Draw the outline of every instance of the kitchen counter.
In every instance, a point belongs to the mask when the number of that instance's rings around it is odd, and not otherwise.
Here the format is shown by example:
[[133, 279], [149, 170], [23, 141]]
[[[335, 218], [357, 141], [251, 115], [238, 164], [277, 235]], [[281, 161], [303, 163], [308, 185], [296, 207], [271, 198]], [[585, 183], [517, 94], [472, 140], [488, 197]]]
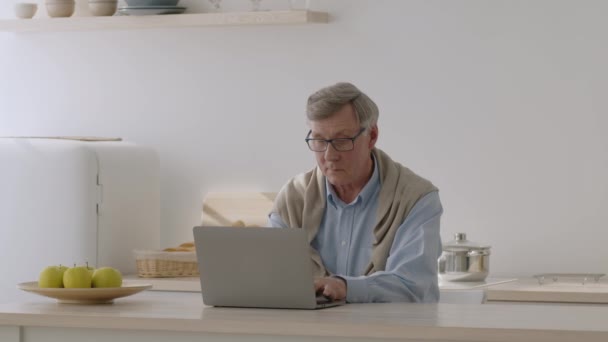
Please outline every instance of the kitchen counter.
[[[188, 277], [166, 278], [141, 278], [136, 275], [128, 275], [123, 279], [130, 281], [146, 282], [153, 285], [152, 291], [173, 291], [196, 292], [201, 292], [200, 277]], [[456, 291], [478, 289], [486, 288], [500, 284], [517, 281], [517, 278], [495, 278], [489, 277], [486, 281], [478, 282], [443, 282], [439, 279], [439, 287], [441, 291]]]
[[144, 282], [153, 285], [151, 290], [156, 291], [163, 291], [196, 292], [200, 294], [201, 290], [200, 277], [179, 277], [157, 278], [141, 278], [136, 275], [127, 275], [123, 278], [127, 281]]
[[486, 341], [608, 341], [608, 306], [598, 306], [491, 305], [423, 304], [394, 303], [386, 304], [353, 304], [321, 310], [294, 310], [217, 308], [204, 306], [199, 293], [146, 291], [129, 297], [117, 299], [114, 304], [98, 305], [57, 304], [54, 300], [32, 294], [0, 305], [0, 341], [7, 342], [110, 340], [114, 342], [133, 341], [231, 341], [241, 340], [258, 341], [303, 341], [313, 339], [325, 341], [351, 341], [357, 337], [365, 340]]

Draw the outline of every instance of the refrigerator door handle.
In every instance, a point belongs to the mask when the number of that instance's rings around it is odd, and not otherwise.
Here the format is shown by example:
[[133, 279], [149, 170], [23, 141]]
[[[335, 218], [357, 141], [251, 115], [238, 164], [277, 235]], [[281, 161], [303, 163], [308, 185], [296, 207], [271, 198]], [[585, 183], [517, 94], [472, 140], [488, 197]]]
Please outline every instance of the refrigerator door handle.
[[97, 184], [97, 202], [96, 206], [97, 210], [97, 215], [100, 216], [102, 215], [102, 211], [103, 195], [103, 185], [99, 184]]

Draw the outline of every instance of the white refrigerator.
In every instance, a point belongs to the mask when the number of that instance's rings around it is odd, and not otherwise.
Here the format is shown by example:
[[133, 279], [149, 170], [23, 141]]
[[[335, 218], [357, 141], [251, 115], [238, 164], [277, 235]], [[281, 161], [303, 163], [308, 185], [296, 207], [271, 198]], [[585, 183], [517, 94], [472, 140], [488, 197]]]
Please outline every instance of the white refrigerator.
[[124, 274], [136, 274], [136, 265], [132, 250], [137, 249], [158, 249], [160, 244], [160, 213], [159, 158], [153, 149], [128, 142], [97, 139], [69, 138], [0, 138], [0, 256], [5, 270], [0, 278], [0, 294], [13, 292], [17, 283], [37, 280], [39, 272], [46, 266], [62, 264], [67, 266], [88, 264], [95, 267], [110, 266], [117, 268]]

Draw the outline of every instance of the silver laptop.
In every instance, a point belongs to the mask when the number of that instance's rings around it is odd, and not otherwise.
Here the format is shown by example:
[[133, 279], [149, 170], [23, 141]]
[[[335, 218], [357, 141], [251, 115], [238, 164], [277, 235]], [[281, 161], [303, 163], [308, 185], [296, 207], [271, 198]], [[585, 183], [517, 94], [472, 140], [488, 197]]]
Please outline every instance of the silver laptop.
[[316, 296], [313, 282], [312, 263], [309, 252], [309, 245], [305, 231], [301, 229], [245, 227], [195, 227], [193, 230], [199, 269], [203, 300], [204, 304], [213, 306], [305, 309], [317, 309], [344, 304], [344, 301], [334, 301], [322, 296]]

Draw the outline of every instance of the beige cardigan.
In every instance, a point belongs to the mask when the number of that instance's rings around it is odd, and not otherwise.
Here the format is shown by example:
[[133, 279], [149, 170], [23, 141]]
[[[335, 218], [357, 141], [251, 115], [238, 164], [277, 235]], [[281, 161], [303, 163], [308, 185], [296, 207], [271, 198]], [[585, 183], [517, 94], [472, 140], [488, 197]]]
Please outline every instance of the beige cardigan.
[[[370, 262], [365, 271], [366, 275], [385, 269], [390, 250], [397, 230], [419, 199], [431, 192], [439, 190], [431, 182], [417, 175], [407, 168], [394, 161], [385, 153], [379, 149], [374, 148], [372, 152], [377, 160], [381, 187], [379, 199], [376, 223], [373, 231], [375, 238]], [[296, 176], [285, 185], [278, 194], [274, 204], [273, 212], [278, 213], [287, 226], [293, 228], [302, 228], [306, 230], [309, 242], [313, 241], [319, 229], [326, 204], [325, 178], [318, 167], [308, 172]], [[315, 276], [325, 276], [329, 275], [322, 262], [319, 253], [310, 247]]]

